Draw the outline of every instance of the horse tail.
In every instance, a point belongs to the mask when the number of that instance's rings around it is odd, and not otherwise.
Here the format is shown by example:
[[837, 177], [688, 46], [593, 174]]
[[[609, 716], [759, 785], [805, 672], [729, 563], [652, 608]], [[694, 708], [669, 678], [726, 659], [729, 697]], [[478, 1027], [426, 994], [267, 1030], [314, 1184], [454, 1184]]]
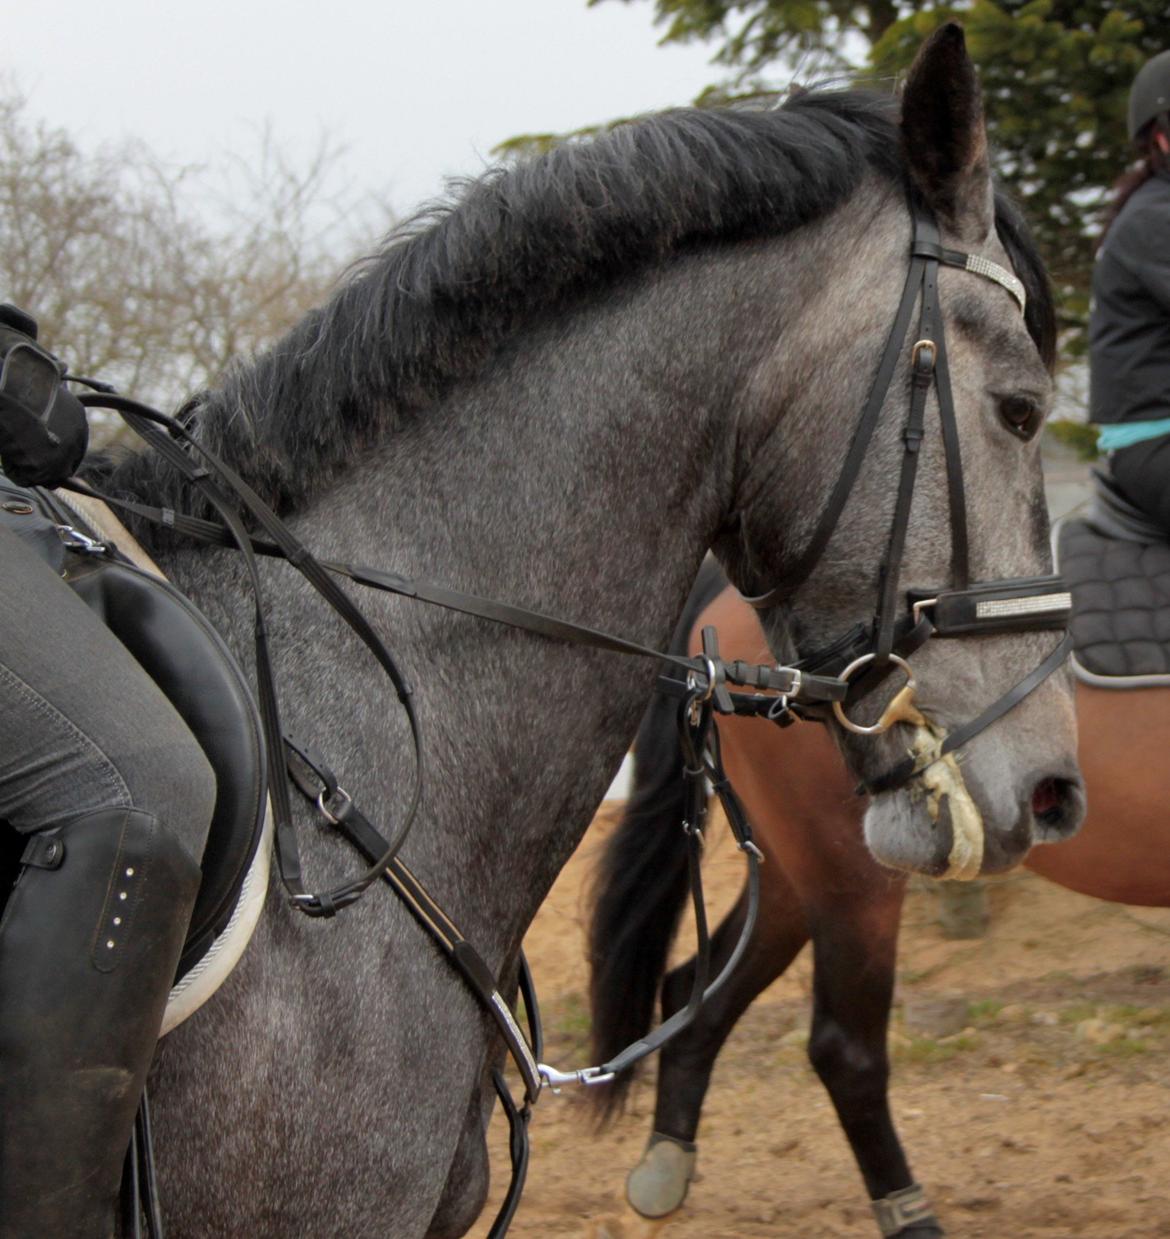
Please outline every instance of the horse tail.
[[[589, 933], [592, 1062], [603, 1063], [648, 1031], [652, 1023], [657, 993], [686, 899], [688, 862], [680, 825], [684, 817], [686, 792], [677, 728], [677, 699], [655, 692], [644, 715], [634, 742], [634, 781], [623, 816], [604, 849], [592, 889], [593, 905]], [[728, 584], [717, 563], [709, 556], [703, 565], [672, 638], [669, 652], [685, 654], [690, 631], [697, 617]], [[634, 1073], [627, 1070], [606, 1086], [588, 1090], [603, 1124], [621, 1109]]]

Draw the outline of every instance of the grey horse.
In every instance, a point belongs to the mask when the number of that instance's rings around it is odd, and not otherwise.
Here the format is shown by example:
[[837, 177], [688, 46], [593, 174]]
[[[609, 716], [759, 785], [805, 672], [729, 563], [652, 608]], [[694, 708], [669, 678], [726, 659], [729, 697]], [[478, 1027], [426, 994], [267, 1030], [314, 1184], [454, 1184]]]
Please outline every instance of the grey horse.
[[[947, 27], [926, 46], [897, 105], [857, 93], [809, 93], [776, 110], [673, 111], [484, 177], [406, 227], [283, 340], [196, 401], [189, 415], [201, 438], [238, 468], [321, 556], [370, 563], [587, 622], [661, 647], [668, 639], [707, 547], [714, 547], [733, 581], [747, 590], [780, 578], [798, 553], [843, 458], [907, 273], [911, 193], [935, 211], [946, 242], [1007, 264], [997, 233], [978, 90], [959, 28]], [[487, 1193], [488, 1073], [502, 1053], [493, 1026], [405, 910], [380, 887], [332, 921], [298, 917], [275, 882], [254, 943], [215, 1000], [163, 1043], [153, 1078], [159, 1165], [169, 1226], [179, 1236], [459, 1236], [473, 1224]], [[524, 931], [586, 826], [634, 733], [657, 668], [385, 596], [360, 599], [414, 683], [429, 771], [424, 805], [403, 856], [509, 987]], [[1004, 408], [1047, 406], [1050, 380], [1016, 305], [997, 285], [947, 269], [940, 280], [967, 481], [974, 575], [987, 580], [1045, 571], [1038, 448], [1011, 425]], [[409, 799], [413, 772], [405, 723], [369, 658], [285, 565], [263, 569], [288, 730], [314, 739], [370, 816], [392, 831]], [[771, 635], [789, 627], [803, 648], [825, 641], [872, 612], [874, 570], [889, 532], [908, 383], [902, 359], [863, 472], [822, 565], [789, 605], [765, 618]], [[988, 868], [1016, 860], [1032, 841], [1032, 789], [1048, 777], [1076, 784], [1074, 721], [1067, 681], [1056, 675], [968, 750], [964, 771], [985, 828]], [[936, 642], [917, 663], [921, 700], [935, 718], [954, 721], [1003, 692], [1043, 656], [1042, 636]], [[240, 565], [231, 554], [145, 533], [151, 551], [247, 660], [251, 619]], [[952, 543], [938, 434], [925, 442], [904, 567], [905, 583], [947, 582]], [[935, 868], [939, 841], [919, 788], [876, 797], [865, 826], [872, 847], [908, 867]], [[136, 458], [101, 477], [106, 489], [184, 507], [193, 500], [163, 465]], [[307, 816], [300, 829], [308, 881], [320, 888], [361, 865], [327, 828]], [[893, 734], [844, 742], [855, 775], [875, 774], [905, 754]]]

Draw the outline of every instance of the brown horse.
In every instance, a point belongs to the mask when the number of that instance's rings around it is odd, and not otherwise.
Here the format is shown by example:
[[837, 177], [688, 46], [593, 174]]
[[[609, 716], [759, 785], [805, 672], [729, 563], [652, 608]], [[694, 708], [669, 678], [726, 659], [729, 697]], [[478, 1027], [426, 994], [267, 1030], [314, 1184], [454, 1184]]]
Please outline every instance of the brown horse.
[[[885, 1234], [921, 1239], [944, 1234], [914, 1182], [889, 1107], [887, 1039], [905, 877], [877, 864], [866, 848], [861, 830], [862, 806], [827, 728], [808, 722], [781, 729], [758, 718], [727, 717], [719, 721], [723, 760], [768, 862], [761, 869], [761, 911], [750, 949], [726, 986], [700, 1012], [694, 1024], [661, 1052], [653, 1133], [646, 1155], [630, 1177], [626, 1193], [638, 1211], [659, 1217], [681, 1205], [692, 1173], [700, 1111], [716, 1056], [738, 1018], [811, 939], [814, 959], [814, 1002], [808, 1056], [831, 1097]], [[673, 703], [664, 697], [652, 704], [637, 738], [635, 784], [625, 815], [603, 858], [592, 925], [594, 1048], [600, 1062], [647, 1023], [685, 895], [685, 871], [674, 860], [680, 803]], [[1170, 771], [1163, 748], [1170, 726], [1170, 690], [1117, 691], [1077, 686], [1081, 763], [1089, 800], [1088, 818], [1078, 837], [1032, 850], [1025, 864], [1035, 872], [1078, 892], [1130, 904], [1170, 907]], [[770, 656], [755, 612], [709, 567], [701, 576], [679, 634], [695, 650], [703, 625], [716, 625], [724, 655], [761, 662]], [[746, 908], [745, 891], [714, 934], [712, 968], [718, 969], [738, 938]], [[665, 975], [661, 990], [663, 1019], [684, 1003], [690, 989], [693, 960]], [[620, 1103], [621, 1090], [597, 1099], [612, 1111]]]

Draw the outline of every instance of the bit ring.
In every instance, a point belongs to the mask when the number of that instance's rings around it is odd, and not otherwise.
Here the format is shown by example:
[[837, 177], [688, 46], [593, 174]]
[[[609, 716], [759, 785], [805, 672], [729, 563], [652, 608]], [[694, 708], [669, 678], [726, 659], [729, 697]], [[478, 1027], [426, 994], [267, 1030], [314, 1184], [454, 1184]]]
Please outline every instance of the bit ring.
[[[906, 660], [895, 654], [889, 654], [889, 661], [897, 665], [906, 674], [907, 682], [886, 707], [877, 722], [869, 726], [862, 726], [851, 721], [845, 714], [842, 702], [834, 701], [832, 705], [834, 716], [843, 728], [858, 735], [873, 735], [882, 734], [904, 717], [902, 710], [908, 700], [912, 699], [916, 688], [916, 682], [911, 668]], [[856, 659], [844, 669], [839, 678], [847, 682], [858, 669], [874, 661], [876, 654], [868, 653]]]

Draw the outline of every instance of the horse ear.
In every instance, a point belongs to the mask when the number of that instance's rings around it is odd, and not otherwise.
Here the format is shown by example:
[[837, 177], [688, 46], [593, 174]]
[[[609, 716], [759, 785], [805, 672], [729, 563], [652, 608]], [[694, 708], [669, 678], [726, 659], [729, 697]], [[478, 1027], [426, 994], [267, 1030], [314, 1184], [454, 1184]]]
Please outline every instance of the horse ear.
[[980, 87], [966, 47], [962, 27], [948, 21], [925, 42], [912, 65], [903, 91], [901, 127], [903, 145], [911, 175], [922, 195], [948, 229], [970, 244], [989, 236], [994, 223], [994, 205]]

